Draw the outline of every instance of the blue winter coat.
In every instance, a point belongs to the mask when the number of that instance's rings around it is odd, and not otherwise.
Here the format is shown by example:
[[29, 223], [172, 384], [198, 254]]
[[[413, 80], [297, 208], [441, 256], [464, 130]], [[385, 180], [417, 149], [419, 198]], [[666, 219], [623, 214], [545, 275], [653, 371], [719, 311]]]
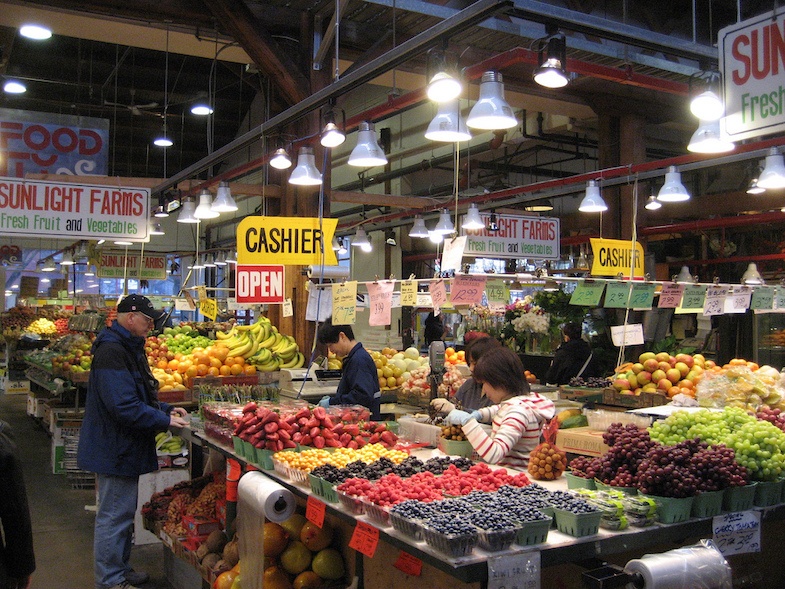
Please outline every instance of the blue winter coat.
[[145, 338], [134, 336], [115, 321], [112, 326], [100, 332], [92, 347], [93, 358], [85, 403], [85, 414], [80, 433], [77, 462], [80, 469], [107, 475], [135, 477], [158, 469], [154, 435], [169, 428], [170, 405], [157, 401], [157, 383], [152, 375], [144, 351]]
[[330, 398], [330, 405], [361, 405], [370, 409], [372, 419], [380, 420], [380, 406], [381, 394], [377, 369], [372, 358], [363, 347], [361, 343], [357, 343], [343, 360], [342, 376], [337, 387], [336, 394]]

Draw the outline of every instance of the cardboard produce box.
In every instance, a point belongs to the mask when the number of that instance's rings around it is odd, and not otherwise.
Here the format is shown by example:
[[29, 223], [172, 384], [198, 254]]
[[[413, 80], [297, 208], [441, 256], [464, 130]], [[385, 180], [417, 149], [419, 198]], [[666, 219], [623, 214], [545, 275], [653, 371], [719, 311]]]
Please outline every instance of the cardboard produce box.
[[579, 427], [575, 428], [563, 429], [557, 431], [556, 444], [561, 450], [569, 453], [593, 456], [600, 456], [607, 452], [609, 448], [604, 442], [602, 436], [604, 432], [599, 430], [595, 430], [588, 427]]

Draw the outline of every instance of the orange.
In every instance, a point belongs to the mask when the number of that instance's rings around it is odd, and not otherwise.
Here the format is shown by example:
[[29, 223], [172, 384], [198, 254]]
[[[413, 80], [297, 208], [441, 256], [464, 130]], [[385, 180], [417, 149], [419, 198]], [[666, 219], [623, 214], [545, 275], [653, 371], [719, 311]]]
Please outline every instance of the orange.
[[242, 356], [236, 356], [235, 359], [234, 363], [237, 364], [239, 364], [241, 366], [245, 365], [245, 358]]
[[228, 365], [222, 365], [219, 369], [219, 374], [222, 376], [227, 376], [231, 375], [231, 367]]
[[219, 359], [215, 357], [210, 357], [209, 360], [209, 365], [210, 367], [219, 368], [223, 365], [223, 362]]
[[156, 363], [156, 367], [160, 369], [164, 369], [168, 368], [169, 363], [170, 362], [165, 359], [159, 359]]
[[230, 371], [232, 375], [238, 375], [242, 374], [243, 370], [243, 366], [239, 364], [235, 363], [230, 367]]
[[195, 363], [199, 364], [210, 365], [210, 359], [204, 351], [198, 351], [194, 350], [192, 354]]
[[183, 359], [185, 355], [179, 352], [175, 353], [175, 359], [178, 360], [178, 361]]
[[257, 370], [255, 365], [250, 364], [246, 364], [243, 368], [243, 373], [246, 375], [252, 375], [256, 374]]
[[218, 376], [220, 375], [220, 371], [218, 367], [214, 367], [212, 366], [208, 368], [207, 374], [211, 376]]
[[226, 346], [220, 343], [216, 343], [207, 350], [208, 355], [218, 359], [222, 362], [226, 359], [228, 354], [229, 350]]
[[184, 373], [186, 377], [192, 378], [196, 376], [198, 376], [198, 370], [196, 365], [190, 364], [192, 365], [188, 366]]
[[209, 367], [205, 364], [197, 364], [196, 366], [195, 364], [196, 371], [198, 376], [204, 376], [208, 374]]
[[182, 359], [184, 360], [181, 360], [179, 366], [177, 370], [182, 374], [186, 374], [189, 368], [190, 368], [194, 365], [193, 364], [190, 360], [186, 359]]
[[173, 359], [168, 361], [168, 367], [169, 369], [177, 371], [180, 363], [178, 359]]

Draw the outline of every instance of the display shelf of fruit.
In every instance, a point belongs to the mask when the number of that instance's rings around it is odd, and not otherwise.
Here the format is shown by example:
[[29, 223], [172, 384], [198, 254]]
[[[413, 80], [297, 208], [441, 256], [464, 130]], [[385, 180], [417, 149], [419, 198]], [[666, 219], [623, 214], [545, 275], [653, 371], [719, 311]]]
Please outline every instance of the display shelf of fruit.
[[785, 329], [780, 329], [764, 335], [761, 339], [760, 345], [764, 347], [785, 347]]
[[441, 382], [438, 387], [438, 395], [441, 397], [449, 398], [453, 397], [462, 384], [466, 381], [467, 377], [463, 375], [458, 365], [447, 366]]
[[695, 396], [700, 406], [714, 408], [737, 407], [754, 412], [763, 407], [768, 407], [785, 409], [785, 392], [779, 371], [771, 366], [758, 367], [757, 364], [734, 358], [729, 364], [706, 373], [698, 385]]
[[611, 378], [613, 388], [622, 394], [633, 395], [641, 395], [641, 393], [661, 393], [671, 398], [680, 393], [695, 398], [695, 388], [702, 379], [707, 370], [715, 368], [715, 363], [700, 354], [679, 354], [672, 356], [666, 352], [643, 352], [637, 362], [627, 362], [617, 367], [614, 374]]
[[301, 368], [305, 362], [305, 355], [300, 351], [297, 343], [293, 337], [282, 333], [273, 325], [267, 317], [261, 316], [254, 324], [244, 326], [234, 325], [228, 333], [216, 332], [217, 342], [229, 349], [228, 357], [243, 357], [248, 365], [255, 366], [258, 371], [265, 372], [271, 372], [282, 369], [294, 369]]
[[409, 348], [402, 352], [388, 347], [378, 351], [368, 350], [376, 366], [380, 389], [385, 390], [394, 389], [401, 386], [410, 376], [412, 370], [420, 368], [428, 362], [427, 358], [421, 357], [417, 348]]
[[446, 366], [453, 366], [461, 364], [466, 364], [465, 355], [465, 350], [457, 351], [452, 347], [447, 347], [445, 350], [445, 356], [444, 361]]
[[95, 335], [91, 337], [85, 334], [73, 334], [65, 336], [53, 344], [52, 348], [59, 352], [52, 360], [52, 370], [54, 374], [77, 382], [86, 381], [92, 362], [91, 346]]

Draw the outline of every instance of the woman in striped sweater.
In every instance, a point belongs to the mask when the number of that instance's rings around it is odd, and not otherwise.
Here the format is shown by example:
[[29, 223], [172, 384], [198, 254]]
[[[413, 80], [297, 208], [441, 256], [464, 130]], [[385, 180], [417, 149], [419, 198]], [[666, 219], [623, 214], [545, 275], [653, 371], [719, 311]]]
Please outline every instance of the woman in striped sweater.
[[[461, 425], [466, 437], [484, 461], [520, 469], [528, 467], [529, 453], [539, 444], [541, 431], [546, 422], [553, 417], [555, 410], [553, 402], [531, 391], [524, 375], [524, 368], [518, 356], [508, 348], [501, 347], [486, 351], [478, 361], [473, 372], [473, 378], [482, 385], [482, 392], [495, 404], [470, 413], [454, 410], [447, 415], [447, 423]], [[481, 422], [493, 424], [489, 435], [481, 426]]]

